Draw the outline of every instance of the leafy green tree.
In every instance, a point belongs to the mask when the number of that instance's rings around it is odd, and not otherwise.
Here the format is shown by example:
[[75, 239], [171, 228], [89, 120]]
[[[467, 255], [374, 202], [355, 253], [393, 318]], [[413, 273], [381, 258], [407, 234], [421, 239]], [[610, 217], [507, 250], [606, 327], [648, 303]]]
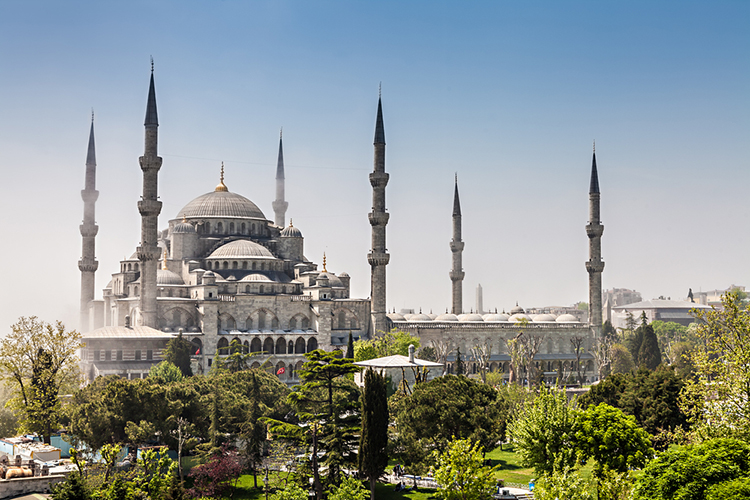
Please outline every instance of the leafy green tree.
[[533, 467], [538, 474], [552, 474], [554, 471], [572, 467], [576, 464], [576, 420], [579, 412], [575, 409], [575, 401], [569, 401], [564, 391], [542, 387], [536, 397], [524, 406], [511, 422], [508, 429], [511, 439], [515, 443], [524, 465]]
[[750, 477], [740, 478], [723, 482], [710, 487], [707, 492], [706, 500], [746, 500], [750, 498]]
[[245, 352], [246, 349], [238, 339], [233, 339], [230, 344], [229, 351], [229, 355], [221, 361], [221, 366], [231, 373], [237, 373], [237, 372], [249, 369], [248, 363], [248, 359], [258, 353], [253, 353]]
[[409, 345], [414, 345], [417, 350], [420, 346], [420, 342], [419, 337], [413, 336], [409, 333], [395, 329], [385, 334], [380, 335], [368, 340], [358, 340], [354, 342], [354, 360], [358, 362], [397, 354], [407, 356]]
[[337, 486], [335, 485], [329, 489], [328, 496], [328, 500], [366, 500], [369, 495], [367, 490], [358, 479], [347, 477]]
[[601, 476], [605, 468], [619, 472], [624, 472], [631, 468], [640, 468], [653, 455], [653, 451], [648, 433], [639, 427], [633, 417], [624, 415], [622, 411], [604, 403], [590, 407], [578, 414], [576, 425], [575, 446], [582, 460], [594, 459], [596, 463], [594, 470], [597, 476]]
[[163, 358], [178, 367], [184, 376], [188, 377], [193, 375], [191, 365], [191, 355], [194, 348], [193, 344], [182, 336], [182, 332], [180, 331], [177, 337], [170, 339], [167, 343], [166, 347], [163, 352]]
[[52, 494], [51, 498], [54, 500], [87, 500], [91, 498], [91, 494], [83, 476], [80, 471], [72, 471], [64, 482], [59, 483], [52, 488]]
[[293, 481], [288, 481], [282, 490], [278, 490], [271, 496], [271, 500], [308, 500], [308, 495], [306, 491]]
[[635, 362], [629, 349], [623, 343], [614, 343], [611, 348], [611, 373], [627, 373], [635, 368]]
[[637, 500], [704, 500], [707, 492], [713, 486], [750, 476], [750, 445], [739, 440], [719, 438], [706, 441], [697, 445], [675, 446], [664, 452], [648, 463], [636, 481], [633, 498]]
[[603, 324], [602, 329], [602, 333], [601, 331], [602, 336], [612, 341], [616, 341], [618, 338], [617, 330], [613, 326], [610, 320], [606, 320]]
[[650, 370], [655, 370], [661, 363], [661, 355], [656, 335], [652, 326], [646, 324], [643, 328], [643, 337], [638, 354], [638, 362], [639, 366], [643, 366]]
[[6, 404], [18, 412], [20, 427], [25, 431], [38, 433], [44, 437], [45, 442], [49, 443], [51, 429], [59, 424], [60, 408], [58, 397], [61, 390], [67, 391], [78, 385], [80, 378], [80, 372], [76, 351], [83, 346], [80, 333], [74, 330], [68, 331], [62, 323], [58, 321], [54, 325], [39, 320], [35, 317], [21, 317], [17, 323], [11, 326], [11, 332], [0, 341], [0, 377], [8, 383], [14, 392], [14, 397]]
[[624, 332], [624, 344], [629, 351], [634, 362], [638, 365], [639, 355], [643, 340], [644, 330], [647, 324], [647, 319], [644, 312], [640, 317], [641, 324], [633, 330], [629, 329]]
[[174, 364], [168, 361], [163, 361], [151, 367], [148, 376], [160, 380], [161, 383], [167, 384], [181, 381], [184, 377], [182, 371]]
[[398, 439], [394, 446], [399, 459], [409, 467], [417, 470], [426, 469], [430, 453], [434, 450], [444, 451], [452, 439], [468, 439], [485, 447], [493, 447], [501, 437], [501, 426], [506, 417], [502, 405], [494, 388], [469, 378], [453, 375], [447, 375], [415, 386], [413, 393], [408, 396], [397, 398], [392, 397], [393, 407], [392, 413], [395, 417], [398, 434]]
[[568, 468], [564, 468], [549, 474], [543, 475], [536, 480], [533, 493], [535, 500], [555, 500], [564, 499], [587, 500], [595, 500], [589, 489], [589, 485], [579, 472]]
[[436, 453], [436, 464], [435, 479], [440, 487], [434, 495], [441, 500], [484, 500], [491, 497], [495, 490], [494, 469], [484, 465], [483, 450], [479, 444], [468, 439], [458, 439], [451, 442], [443, 453]]
[[687, 381], [681, 404], [683, 410], [690, 415], [692, 421], [700, 425], [703, 432], [709, 435], [736, 435], [745, 439], [750, 439], [750, 307], [745, 305], [736, 293], [727, 293], [722, 296], [723, 309], [693, 310], [700, 323], [697, 332], [702, 347], [694, 349], [690, 355], [690, 360], [694, 364], [697, 377]]
[[375, 500], [375, 487], [377, 480], [384, 471], [388, 463], [388, 455], [387, 450], [389, 417], [386, 380], [382, 375], [374, 370], [366, 370], [364, 378], [364, 389], [362, 395], [361, 426], [360, 442], [358, 455], [360, 476], [369, 480], [371, 500]]
[[353, 336], [351, 332], [349, 332], [347, 347], [346, 355], [345, 357], [350, 359], [354, 359], [354, 345]]

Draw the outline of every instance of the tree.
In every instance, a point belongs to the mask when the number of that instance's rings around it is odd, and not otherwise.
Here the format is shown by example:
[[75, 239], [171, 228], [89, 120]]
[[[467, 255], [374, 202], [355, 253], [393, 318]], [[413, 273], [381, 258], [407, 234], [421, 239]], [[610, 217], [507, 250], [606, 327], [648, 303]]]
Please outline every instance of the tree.
[[346, 355], [345, 357], [350, 359], [354, 359], [354, 347], [353, 336], [351, 332], [349, 332], [347, 348]]
[[11, 326], [11, 332], [0, 342], [0, 376], [12, 386], [15, 395], [7, 404], [19, 412], [21, 427], [30, 432], [36, 432], [44, 437], [45, 442], [49, 443], [52, 428], [58, 424], [60, 408], [58, 398], [61, 389], [68, 390], [77, 385], [80, 378], [80, 373], [76, 351], [83, 347], [80, 334], [74, 330], [68, 331], [60, 321], [53, 325], [39, 320], [35, 317], [21, 317], [17, 323]]
[[368, 497], [367, 489], [363, 487], [362, 483], [356, 479], [351, 477], [347, 477], [337, 486], [334, 485], [330, 490], [329, 488], [328, 500], [366, 500]]
[[725, 484], [736, 479], [750, 477], [750, 444], [734, 439], [712, 439], [696, 445], [676, 446], [664, 452], [648, 463], [636, 481], [633, 498], [637, 500], [704, 500], [707, 491], [714, 485]]
[[564, 391], [542, 387], [538, 395], [531, 402], [524, 405], [523, 409], [511, 422], [508, 429], [511, 438], [515, 443], [524, 465], [533, 467], [538, 474], [550, 474], [557, 470], [573, 467], [576, 462], [575, 438], [577, 410], [575, 408], [575, 401], [569, 401]]
[[191, 365], [191, 355], [194, 348], [193, 344], [182, 336], [182, 331], [180, 331], [177, 337], [175, 337], [169, 340], [163, 353], [163, 358], [178, 367], [184, 376], [188, 377], [193, 375]]
[[163, 361], [151, 367], [148, 376], [160, 380], [161, 383], [165, 383], [167, 384], [181, 381], [184, 376], [181, 370], [174, 364], [168, 361]]
[[435, 472], [435, 479], [439, 486], [434, 495], [438, 498], [444, 500], [483, 500], [490, 497], [495, 491], [494, 469], [484, 465], [483, 450], [479, 444], [468, 439], [459, 439], [451, 442], [444, 453], [436, 453], [437, 463], [437, 468]]
[[191, 469], [189, 476], [194, 480], [193, 487], [188, 493], [194, 497], [219, 497], [225, 494], [229, 490], [233, 488], [233, 481], [237, 479], [240, 475], [242, 470], [242, 465], [239, 455], [234, 451], [232, 451], [225, 445], [220, 453], [211, 457], [207, 463], [198, 466]]
[[413, 336], [409, 333], [395, 329], [387, 333], [376, 337], [370, 340], [358, 340], [354, 342], [354, 358], [356, 362], [399, 354], [404, 356], [408, 356], [408, 349], [409, 345], [414, 345], [417, 350], [420, 346], [420, 342], [419, 337]]
[[610, 320], [606, 320], [603, 324], [601, 333], [602, 337], [608, 340], [613, 342], [618, 339], [618, 335], [617, 331], [613, 326]]
[[271, 500], [308, 500], [308, 496], [307, 492], [294, 482], [289, 481], [282, 490], [277, 491], [275, 494], [271, 495]]
[[358, 459], [360, 476], [369, 479], [371, 500], [375, 500], [375, 488], [376, 482], [388, 464], [388, 455], [387, 451], [388, 439], [388, 428], [389, 418], [386, 380], [382, 375], [373, 370], [367, 370], [365, 374], [364, 389], [362, 394], [361, 431]]
[[581, 357], [583, 353], [584, 349], [584, 343], [585, 339], [581, 336], [571, 336], [569, 340], [576, 358], [577, 383], [582, 385], [584, 380], [581, 369]]
[[460, 347], [457, 347], [456, 350], [455, 365], [455, 369], [456, 375], [463, 375], [465, 374], [465, 370], [463, 361], [461, 356]]
[[628, 349], [633, 360], [637, 363], [640, 350], [643, 339], [643, 330], [648, 322], [644, 312], [640, 316], [641, 325], [634, 329], [628, 328], [624, 333], [623, 331], [624, 344]]
[[489, 368], [489, 363], [491, 355], [492, 345], [487, 337], [483, 343], [478, 343], [471, 349], [473, 358], [478, 364], [482, 381], [486, 383], [486, 375]]
[[696, 317], [700, 322], [697, 333], [702, 346], [693, 350], [690, 355], [690, 360], [695, 366], [697, 378], [687, 381], [681, 404], [682, 408], [690, 417], [693, 422], [700, 424], [703, 431], [714, 435], [721, 434], [742, 436], [746, 439], [750, 439], [750, 309], [744, 305], [737, 293], [727, 293], [722, 296], [723, 310], [694, 310]]
[[612, 350], [613, 340], [617, 335], [607, 335], [603, 334], [597, 339], [592, 353], [597, 369], [599, 380], [603, 379], [609, 370], [612, 359]]
[[434, 361], [442, 364], [443, 368], [442, 375], [446, 375], [447, 371], [447, 359], [448, 355], [452, 352], [453, 348], [453, 344], [451, 340], [447, 339], [443, 340], [444, 339], [433, 340], [435, 339], [431, 340], [432, 348], [434, 349], [436, 358]]
[[624, 415], [622, 411], [604, 403], [594, 406], [590, 406], [578, 415], [576, 424], [575, 445], [584, 464], [589, 459], [594, 459], [596, 463], [594, 470], [596, 476], [600, 478], [606, 468], [620, 473], [625, 472], [630, 468], [638, 468], [643, 466], [648, 458], [653, 455], [649, 435], [637, 425], [634, 417]]
[[519, 332], [514, 338], [505, 340], [508, 354], [510, 357], [510, 364], [509, 383], [518, 382], [521, 369], [523, 362], [523, 347], [519, 339], [523, 334], [523, 332]]
[[619, 343], [612, 344], [611, 353], [611, 373], [627, 373], [636, 367], [630, 350], [623, 344]]
[[87, 500], [91, 498], [91, 494], [83, 476], [80, 471], [72, 471], [64, 481], [52, 487], [52, 494], [51, 498], [54, 500]]
[[589, 486], [579, 473], [572, 469], [565, 468], [555, 472], [543, 475], [536, 480], [533, 494], [535, 500], [557, 500], [564, 499], [587, 500], [594, 500], [593, 496], [589, 491]]
[[394, 445], [395, 452], [399, 459], [413, 470], [426, 469], [430, 454], [433, 450], [444, 451], [452, 439], [468, 439], [488, 448], [493, 447], [502, 436], [502, 427], [507, 417], [496, 390], [488, 385], [466, 377], [451, 375], [447, 375], [415, 386], [413, 394], [403, 397], [391, 397], [393, 407], [391, 414], [395, 416], [398, 438]]
[[643, 337], [638, 354], [638, 366], [644, 366], [651, 371], [661, 364], [661, 356], [657, 338], [653, 328], [650, 324], [643, 327]]

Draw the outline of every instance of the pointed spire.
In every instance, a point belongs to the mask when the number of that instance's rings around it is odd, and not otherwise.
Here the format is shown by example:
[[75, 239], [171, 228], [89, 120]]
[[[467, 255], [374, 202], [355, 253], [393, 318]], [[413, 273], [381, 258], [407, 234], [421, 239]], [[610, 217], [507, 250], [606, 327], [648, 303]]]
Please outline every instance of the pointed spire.
[[276, 180], [285, 179], [284, 170], [283, 147], [282, 138], [283, 140], [283, 127], [280, 131], [279, 147], [277, 165]]
[[156, 100], [155, 93], [154, 74], [153, 57], [151, 60], [151, 73], [149, 89], [147, 103], [147, 107], [145, 120], [144, 125], [147, 126], [158, 126], [158, 118]]
[[95, 142], [94, 133], [94, 113], [92, 108], [91, 122], [90, 133], [88, 145], [88, 150], [86, 164], [88, 166], [96, 166]]
[[593, 149], [592, 165], [591, 172], [590, 189], [589, 194], [598, 194], [600, 193], [596, 161], [595, 148], [595, 142], [594, 140]]
[[379, 95], [375, 134], [374, 140], [374, 144], [385, 144], [385, 138], [383, 118], [382, 111], [382, 101]]
[[460, 202], [457, 181], [457, 172], [455, 175], [454, 202], [453, 207], [453, 216], [461, 216]]

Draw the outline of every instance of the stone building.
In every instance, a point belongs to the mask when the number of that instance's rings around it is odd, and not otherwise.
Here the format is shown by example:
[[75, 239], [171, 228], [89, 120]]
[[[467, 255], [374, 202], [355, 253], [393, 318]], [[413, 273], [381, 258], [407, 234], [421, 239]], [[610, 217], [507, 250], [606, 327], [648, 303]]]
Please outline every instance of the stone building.
[[[86, 346], [81, 352], [82, 366], [88, 378], [114, 373], [131, 378], [144, 377], [152, 365], [160, 361], [167, 341], [179, 333], [193, 343], [193, 368], [196, 373], [206, 373], [216, 358], [229, 355], [232, 346], [257, 355], [251, 366], [269, 366], [285, 383], [295, 383], [306, 352], [319, 348], [328, 350], [345, 346], [350, 332], [354, 339], [367, 338], [395, 327], [419, 335], [423, 346], [441, 342], [460, 349], [472, 372], [477, 370], [476, 361], [467, 357], [472, 347], [482, 343], [491, 347], [490, 370], [508, 373], [510, 361], [505, 342], [521, 332], [541, 338], [534, 362], [547, 380], [553, 380], [560, 371], [571, 373], [580, 359], [587, 379], [593, 379], [596, 371], [591, 353], [602, 322], [601, 285], [601, 237], [603, 230], [599, 217], [599, 187], [595, 151], [592, 162], [589, 198], [590, 218], [586, 230], [591, 247], [586, 267], [589, 277], [589, 313], [586, 319], [561, 311], [526, 312], [518, 306], [506, 314], [466, 314], [462, 309], [463, 286], [461, 212], [457, 178], [453, 196], [452, 267], [449, 273], [453, 297], [451, 314], [387, 314], [386, 269], [390, 256], [386, 250], [386, 227], [389, 217], [384, 199], [389, 177], [385, 170], [385, 138], [382, 101], [378, 99], [374, 143], [374, 166], [369, 178], [373, 193], [372, 210], [368, 215], [373, 245], [366, 257], [371, 266], [371, 299], [350, 298], [349, 274], [328, 272], [324, 255], [321, 269], [304, 255], [304, 240], [301, 230], [285, 219], [288, 203], [284, 198], [283, 144], [280, 137], [273, 222], [250, 199], [229, 190], [222, 167], [218, 186], [186, 203], [161, 230], [156, 227], [162, 203], [158, 199], [158, 173], [163, 163], [158, 154], [158, 116], [152, 67], [146, 110], [144, 154], [139, 160], [143, 176], [143, 193], [137, 204], [141, 217], [141, 242], [129, 258], [122, 260], [99, 301], [94, 299], [94, 273], [98, 270], [94, 250], [97, 227], [94, 222], [96, 163], [92, 120], [84, 191], [84, 218], [81, 230], [83, 249], [79, 267], [81, 271], [81, 328]], [[448, 371], [454, 361], [452, 353], [448, 358]], [[572, 339], [580, 347], [576, 355]]]

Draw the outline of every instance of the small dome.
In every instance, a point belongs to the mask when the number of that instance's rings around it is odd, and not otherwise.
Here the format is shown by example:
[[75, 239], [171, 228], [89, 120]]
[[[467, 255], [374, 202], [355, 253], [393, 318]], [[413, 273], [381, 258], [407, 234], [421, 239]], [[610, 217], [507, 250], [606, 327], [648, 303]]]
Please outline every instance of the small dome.
[[435, 320], [436, 321], [456, 322], [459, 321], [457, 316], [453, 314], [449, 313], [445, 313], [436, 317]]
[[216, 276], [216, 274], [209, 270], [210, 271], [206, 271], [203, 275], [204, 278], [215, 278]]
[[472, 321], [474, 322], [479, 321], [483, 321], [483, 317], [481, 315], [474, 313], [467, 313], [459, 315], [458, 316], [458, 321], [464, 322], [468, 321]]
[[405, 321], [405, 320], [404, 316], [399, 313], [391, 313], [386, 315], [390, 320], [395, 321]]
[[409, 321], [432, 321], [432, 317], [431, 319], [428, 315], [421, 313], [416, 314], [412, 315]]
[[574, 316], [570, 314], [564, 314], [560, 316], [555, 320], [555, 321], [559, 323], [568, 323], [579, 322], [579, 320]]
[[183, 285], [184, 281], [178, 274], [171, 271], [162, 269], [157, 269], [157, 285]]
[[196, 233], [195, 227], [191, 224], [187, 222], [183, 219], [183, 221], [175, 225], [172, 230], [172, 234], [192, 234]]
[[524, 314], [525, 312], [523, 308], [518, 305], [518, 303], [517, 302], [515, 307], [511, 309], [510, 313], [511, 315], [518, 314]]
[[517, 314], [512, 314], [508, 319], [509, 322], [519, 322], [524, 319], [531, 322], [531, 318], [527, 315], [523, 313], [515, 313]]
[[536, 322], [553, 322], [557, 319], [554, 315], [550, 314], [539, 314], [535, 316], [534, 315], [533, 321]]
[[265, 275], [260, 273], [251, 273], [242, 278], [240, 281], [245, 282], [255, 282], [259, 281], [268, 282], [272, 282], [274, 281]]
[[509, 317], [507, 316], [509, 315], [492, 313], [491, 314], [487, 314], [483, 316], [483, 320], [486, 322], [507, 322]]
[[344, 286], [340, 279], [332, 273], [326, 272], [322, 272], [317, 276], [316, 281], [323, 280], [328, 280], [328, 286], [333, 287], [342, 287]]
[[290, 225], [285, 228], [281, 231], [280, 236], [283, 237], [293, 237], [302, 238], [303, 236], [300, 230], [293, 226], [290, 219]]
[[259, 244], [249, 240], [239, 239], [241, 240], [235, 240], [216, 249], [208, 258], [275, 258], [271, 252], [265, 247]]
[[230, 275], [230, 276], [226, 278], [226, 281], [237, 281], [237, 279], [234, 275]]
[[348, 278], [351, 276], [348, 273], [344, 272], [340, 273], [339, 276], [340, 278], [344, 278], [344, 277]]

